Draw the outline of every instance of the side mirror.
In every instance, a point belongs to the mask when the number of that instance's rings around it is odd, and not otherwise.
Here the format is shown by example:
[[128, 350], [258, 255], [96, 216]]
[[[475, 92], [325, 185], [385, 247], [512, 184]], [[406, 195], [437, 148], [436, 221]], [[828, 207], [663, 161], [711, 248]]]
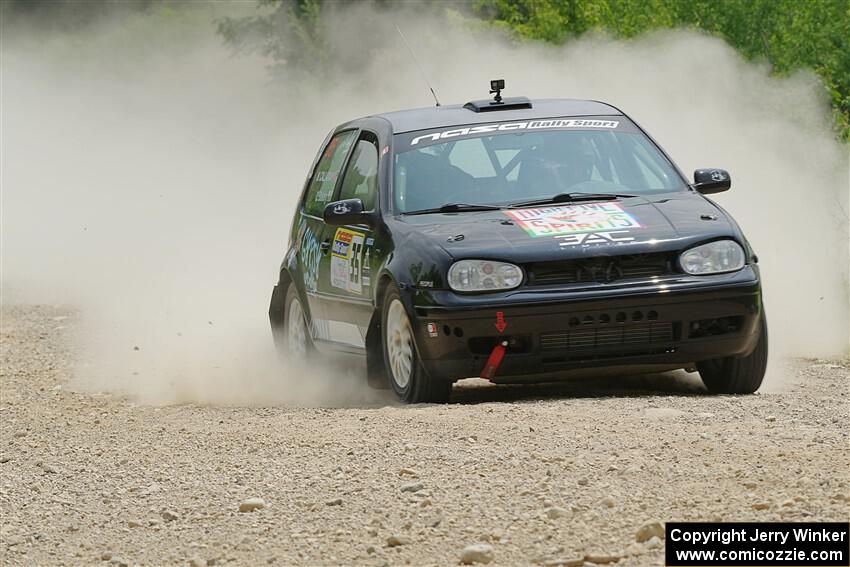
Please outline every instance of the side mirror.
[[694, 171], [694, 183], [693, 187], [701, 194], [712, 194], [722, 192], [730, 189], [731, 185], [731, 178], [727, 170], [710, 168], [712, 169], [699, 169]]
[[325, 223], [330, 226], [339, 226], [357, 224], [370, 224], [371, 218], [369, 214], [365, 212], [362, 200], [358, 198], [330, 202], [324, 209], [323, 214], [323, 218]]

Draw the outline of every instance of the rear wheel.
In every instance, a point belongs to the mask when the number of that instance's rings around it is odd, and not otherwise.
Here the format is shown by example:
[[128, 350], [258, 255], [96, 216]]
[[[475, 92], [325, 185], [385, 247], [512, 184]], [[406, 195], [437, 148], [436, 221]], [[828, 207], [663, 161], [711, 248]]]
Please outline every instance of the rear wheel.
[[289, 362], [299, 364], [306, 364], [313, 347], [305, 312], [303, 308], [294, 285], [290, 285], [286, 295], [285, 316], [281, 343], [284, 358]]
[[382, 338], [384, 361], [389, 382], [391, 387], [402, 401], [409, 403], [420, 403], [424, 402], [443, 403], [448, 400], [452, 386], [451, 382], [433, 378], [426, 373], [419, 360], [411, 325], [397, 288], [391, 284], [388, 288], [383, 302], [382, 319]]
[[760, 335], [756, 348], [749, 356], [737, 358], [731, 357], [706, 361], [697, 363], [697, 367], [703, 382], [710, 393], [717, 394], [751, 394], [758, 390], [763, 380], [767, 365], [768, 353], [768, 335], [766, 317], [762, 314], [760, 325]]

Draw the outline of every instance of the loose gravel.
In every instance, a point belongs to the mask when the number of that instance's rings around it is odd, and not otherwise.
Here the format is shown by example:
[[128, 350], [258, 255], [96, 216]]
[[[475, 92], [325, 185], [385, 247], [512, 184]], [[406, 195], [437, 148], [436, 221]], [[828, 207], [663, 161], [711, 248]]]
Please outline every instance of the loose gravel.
[[846, 521], [850, 516], [847, 361], [798, 361], [794, 365], [795, 380], [780, 392], [741, 397], [704, 395], [695, 376], [683, 374], [525, 387], [481, 387], [477, 380], [456, 387], [451, 404], [344, 408], [145, 406], [115, 397], [68, 392], [75, 314], [64, 307], [5, 307], [2, 313], [2, 374], [0, 384], [0, 565], [445, 565], [463, 563], [497, 565], [663, 565], [664, 521]]

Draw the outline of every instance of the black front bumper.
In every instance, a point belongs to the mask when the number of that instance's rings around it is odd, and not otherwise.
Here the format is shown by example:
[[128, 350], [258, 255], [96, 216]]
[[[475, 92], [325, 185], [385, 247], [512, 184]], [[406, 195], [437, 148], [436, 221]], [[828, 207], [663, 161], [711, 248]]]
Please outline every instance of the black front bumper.
[[[500, 299], [481, 306], [481, 296], [466, 298], [447, 292], [431, 292], [414, 303], [414, 330], [419, 354], [425, 368], [434, 377], [454, 380], [479, 375], [495, 345], [508, 340], [507, 353], [492, 381], [509, 382], [554, 378], [574, 370], [618, 366], [665, 368], [687, 367], [698, 361], [733, 356], [745, 356], [752, 352], [758, 340], [762, 304], [757, 271], [747, 268], [745, 273], [713, 280], [704, 279], [693, 285], [654, 286], [616, 291], [604, 288], [580, 293], [552, 293], [549, 300], [537, 293], [530, 301], [517, 293], [511, 300]], [[502, 332], [496, 326], [501, 320], [505, 323]]]

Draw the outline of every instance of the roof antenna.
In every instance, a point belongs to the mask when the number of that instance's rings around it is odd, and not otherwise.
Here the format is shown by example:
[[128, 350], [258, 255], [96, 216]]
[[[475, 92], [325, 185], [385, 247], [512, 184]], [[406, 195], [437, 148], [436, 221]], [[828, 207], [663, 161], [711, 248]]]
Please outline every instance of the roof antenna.
[[407, 47], [425, 82], [434, 98], [437, 107], [441, 106], [441, 105], [433, 88], [430, 84], [422, 68], [417, 59], [413, 50], [398, 25], [395, 25], [396, 29]]

